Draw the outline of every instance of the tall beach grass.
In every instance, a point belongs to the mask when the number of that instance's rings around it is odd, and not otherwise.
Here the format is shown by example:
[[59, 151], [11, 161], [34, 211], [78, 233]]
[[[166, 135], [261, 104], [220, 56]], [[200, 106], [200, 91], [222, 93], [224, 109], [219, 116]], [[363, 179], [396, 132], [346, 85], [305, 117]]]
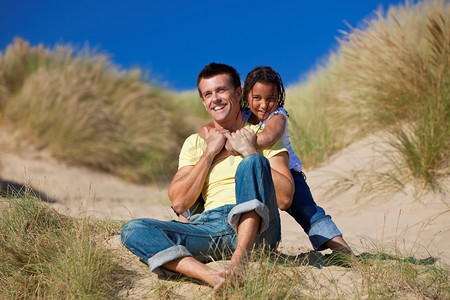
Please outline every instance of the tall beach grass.
[[[391, 254], [380, 248], [367, 248], [369, 252], [365, 252], [359, 256], [360, 263], [350, 268], [341, 267], [339, 258], [312, 253], [304, 255], [286, 257], [280, 254], [270, 255], [256, 250], [252, 252], [251, 261], [244, 269], [241, 278], [231, 278], [220, 292], [213, 299], [387, 299], [446, 299], [450, 296], [449, 271], [446, 266], [438, 265], [432, 258], [424, 259], [418, 259], [398, 252]], [[155, 280], [146, 290], [146, 299], [201, 299], [208, 298], [212, 288], [205, 286], [194, 288], [193, 282], [185, 278], [179, 278], [175, 281], [169, 280]]]
[[[123, 222], [82, 217], [74, 218], [62, 215], [29, 193], [25, 193], [19, 198], [0, 198], [0, 291], [3, 299], [126, 299], [128, 294], [145, 299], [191, 299], [207, 297], [211, 292], [211, 287], [195, 285], [196, 289], [186, 288], [191, 283], [188, 279], [172, 281], [158, 280], [145, 281], [145, 286], [138, 282], [141, 278], [150, 276], [148, 268], [143, 265], [141, 272], [129, 267], [122, 248], [108, 246], [105, 241], [118, 234]], [[348, 262], [337, 256], [309, 252], [294, 256], [267, 253], [254, 250], [240, 280], [231, 280], [215, 298], [220, 299], [447, 299], [450, 295], [449, 268], [434, 258], [414, 258], [423, 250], [401, 251], [396, 247], [390, 248], [371, 242], [363, 244], [365, 252], [359, 255], [359, 263], [347, 269]], [[138, 295], [132, 288], [139, 288]]]
[[[340, 47], [302, 83], [288, 88], [286, 106], [290, 115], [290, 126], [293, 147], [308, 168], [318, 166], [343, 147], [377, 130], [386, 130], [386, 137], [400, 155], [392, 159], [395, 163], [392, 172], [402, 185], [412, 178], [423, 186], [439, 191], [445, 190], [439, 179], [449, 175], [449, 120], [450, 76], [449, 72], [450, 24], [450, 4], [444, 0], [428, 0], [420, 2], [410, 2], [390, 8], [385, 12], [377, 11], [358, 28], [350, 28], [339, 37]], [[48, 149], [56, 158], [110, 172], [132, 181], [149, 183], [169, 180], [176, 169], [178, 152], [185, 137], [196, 130], [207, 118], [195, 91], [177, 94], [152, 84], [141, 70], [120, 71], [106, 56], [93, 53], [88, 50], [78, 51], [67, 45], [57, 45], [51, 50], [41, 45], [33, 47], [21, 39], [16, 39], [0, 57], [0, 126], [20, 132], [20, 138], [32, 141], [38, 149]]]
[[93, 55], [87, 51], [75, 53], [71, 46], [56, 46], [54, 50], [47, 49], [42, 46], [32, 47], [25, 41], [17, 38], [14, 43], [7, 48], [5, 54], [0, 57], [0, 104], [1, 124], [20, 132], [21, 138], [31, 141], [39, 149], [47, 149], [57, 158], [73, 164], [79, 164], [109, 172], [133, 181], [148, 183], [167, 180], [177, 168], [178, 152], [185, 137], [197, 127], [192, 117], [188, 122], [179, 106], [178, 95], [148, 83], [140, 70], [119, 71], [105, 55]]
[[98, 221], [87, 218], [73, 218], [62, 215], [52, 209], [30, 194], [25, 194], [20, 198], [0, 198], [1, 211], [0, 234], [0, 292], [2, 299], [118, 299], [118, 292], [125, 286], [131, 284], [131, 272], [120, 265], [117, 255], [104, 246], [104, 238], [119, 231], [121, 223], [112, 221]]
[[402, 171], [397, 175], [403, 183], [410, 178], [418, 179], [422, 186], [440, 191], [439, 178], [449, 174], [450, 125], [450, 53], [450, 4], [443, 0], [435, 0], [413, 3], [409, 2], [389, 9], [386, 13], [377, 10], [371, 18], [365, 20], [365, 26], [360, 28], [351, 28], [340, 36], [340, 48], [329, 57], [328, 61], [309, 77], [307, 81], [289, 89], [287, 103], [294, 125], [291, 130], [295, 148], [304, 159], [307, 166], [315, 166], [346, 145], [376, 130], [386, 130], [386, 137], [397, 150], [401, 157], [395, 169]]
[[[157, 279], [140, 282], [143, 277], [153, 277], [145, 264], [140, 268], [132, 267], [122, 248], [106, 242], [118, 234], [123, 222], [104, 220], [81, 216], [77, 218], [62, 215], [31, 194], [25, 192], [20, 198], [0, 198], [0, 291], [3, 299], [127, 299], [128, 295], [141, 299], [201, 299], [209, 296], [211, 288], [186, 278], [179, 278], [174, 281]], [[239, 280], [231, 279], [215, 299], [446, 299], [450, 296], [449, 267], [431, 257], [423, 256], [427, 249], [402, 251], [394, 245], [389, 247], [366, 241], [363, 246], [365, 251], [359, 255], [359, 263], [349, 268], [348, 261], [339, 256], [317, 253], [313, 251], [290, 256], [279, 253], [270, 254], [256, 250], [251, 253], [250, 263], [243, 270], [243, 275]], [[133, 264], [138, 262], [135, 257]]]

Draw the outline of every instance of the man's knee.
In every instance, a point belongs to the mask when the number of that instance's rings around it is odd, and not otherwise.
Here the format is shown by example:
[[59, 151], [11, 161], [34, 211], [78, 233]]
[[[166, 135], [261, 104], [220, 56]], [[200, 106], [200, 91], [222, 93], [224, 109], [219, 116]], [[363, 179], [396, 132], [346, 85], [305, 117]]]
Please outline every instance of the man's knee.
[[253, 169], [262, 170], [270, 172], [270, 163], [268, 159], [262, 155], [257, 153], [253, 154], [245, 157], [239, 165], [237, 171], [244, 169], [252, 168]]
[[129, 241], [130, 235], [134, 232], [136, 223], [137, 223], [138, 219], [134, 220], [132, 220], [127, 222], [124, 226], [121, 231], [121, 240], [124, 245], [127, 245], [127, 241]]
[[144, 236], [148, 233], [148, 231], [152, 229], [152, 226], [149, 226], [148, 222], [146, 222], [150, 220], [144, 219], [135, 219], [127, 222], [124, 226], [121, 231], [121, 240], [124, 245], [129, 248], [131, 245], [138, 241]]

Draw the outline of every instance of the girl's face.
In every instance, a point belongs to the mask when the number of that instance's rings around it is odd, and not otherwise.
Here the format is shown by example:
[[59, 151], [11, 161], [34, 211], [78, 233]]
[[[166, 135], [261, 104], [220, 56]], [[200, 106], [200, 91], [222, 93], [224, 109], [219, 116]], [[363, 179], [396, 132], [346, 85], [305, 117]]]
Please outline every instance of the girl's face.
[[274, 84], [268, 83], [263, 83], [257, 82], [249, 93], [248, 98], [249, 103], [249, 107], [252, 112], [260, 121], [268, 117], [270, 113], [274, 111], [277, 107], [277, 102], [279, 97], [277, 89]]

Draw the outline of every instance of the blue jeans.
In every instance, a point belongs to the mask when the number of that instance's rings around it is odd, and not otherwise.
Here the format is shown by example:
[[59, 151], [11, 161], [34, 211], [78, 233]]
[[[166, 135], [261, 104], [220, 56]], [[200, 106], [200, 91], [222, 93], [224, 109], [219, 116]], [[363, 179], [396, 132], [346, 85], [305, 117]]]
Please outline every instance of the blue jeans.
[[205, 203], [201, 193], [198, 198], [194, 204], [185, 212], [182, 215], [188, 219], [189, 221], [191, 217], [196, 214], [201, 213], [204, 211], [204, 205]]
[[161, 266], [170, 261], [187, 256], [192, 256], [203, 262], [222, 259], [228, 257], [234, 252], [237, 242], [236, 228], [241, 214], [254, 210], [261, 216], [261, 225], [255, 241], [256, 246], [264, 246], [272, 249], [276, 248], [281, 238], [280, 218], [277, 206], [269, 161], [264, 157], [258, 154], [254, 154], [244, 158], [238, 167], [235, 175], [236, 197], [236, 205], [227, 205], [192, 216], [189, 224], [176, 221], [161, 221], [147, 218], [132, 220], [125, 225], [121, 233], [121, 240], [126, 247], [143, 261], [148, 263], [151, 270], [160, 273], [167, 273]]
[[[342, 234], [336, 225], [332, 220], [330, 216], [325, 213], [324, 209], [317, 205], [314, 200], [309, 187], [306, 182], [305, 175], [301, 172], [291, 170], [291, 173], [294, 179], [295, 185], [295, 191], [291, 207], [287, 211], [301, 226], [309, 238], [314, 250], [319, 251], [327, 248], [324, 244], [328, 241], [337, 236], [341, 236]], [[199, 211], [202, 211], [204, 201], [200, 196], [193, 206], [187, 211], [183, 215], [189, 219]]]
[[341, 236], [342, 234], [329, 215], [326, 215], [324, 209], [318, 206], [313, 199], [310, 189], [306, 182], [305, 175], [301, 172], [291, 170], [292, 175], [295, 183], [295, 191], [292, 203], [289, 209], [286, 210], [301, 226], [308, 235], [311, 243], [315, 250], [323, 250], [327, 248], [324, 244], [328, 241], [337, 236]]

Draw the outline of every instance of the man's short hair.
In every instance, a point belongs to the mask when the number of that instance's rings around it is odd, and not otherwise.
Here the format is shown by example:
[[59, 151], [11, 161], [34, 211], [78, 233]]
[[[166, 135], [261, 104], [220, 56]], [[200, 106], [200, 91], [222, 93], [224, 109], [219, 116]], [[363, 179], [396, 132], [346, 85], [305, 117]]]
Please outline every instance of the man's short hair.
[[232, 67], [228, 65], [212, 62], [204, 67], [200, 72], [198, 76], [197, 83], [197, 87], [200, 97], [203, 97], [199, 88], [199, 84], [202, 79], [208, 79], [218, 75], [227, 74], [230, 76], [231, 82], [233, 86], [235, 89], [242, 86], [241, 85], [240, 76], [238, 72]]

